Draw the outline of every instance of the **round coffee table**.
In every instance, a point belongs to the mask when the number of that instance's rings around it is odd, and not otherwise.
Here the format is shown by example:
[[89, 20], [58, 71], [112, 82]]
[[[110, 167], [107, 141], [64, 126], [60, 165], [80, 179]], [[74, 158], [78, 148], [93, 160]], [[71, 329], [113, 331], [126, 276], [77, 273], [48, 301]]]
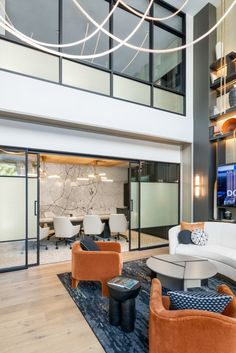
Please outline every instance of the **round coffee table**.
[[199, 258], [191, 256], [173, 254], [175, 255], [170, 255], [160, 255], [151, 257], [146, 261], [147, 266], [151, 269], [152, 273], [152, 277], [157, 277], [161, 282], [163, 287], [168, 289], [179, 290], [187, 290], [188, 288], [199, 287], [201, 286], [201, 281], [209, 278], [213, 276], [217, 273], [217, 269], [215, 265], [211, 263], [206, 259]]
[[[107, 284], [109, 291], [109, 320], [110, 324], [116, 326], [121, 325], [122, 330], [126, 332], [130, 332], [134, 330], [134, 326], [136, 317], [135, 303], [135, 299], [139, 293], [141, 286], [139, 282], [134, 286], [130, 289], [123, 288], [108, 282]], [[117, 276], [120, 278], [125, 278], [127, 277], [121, 276]]]

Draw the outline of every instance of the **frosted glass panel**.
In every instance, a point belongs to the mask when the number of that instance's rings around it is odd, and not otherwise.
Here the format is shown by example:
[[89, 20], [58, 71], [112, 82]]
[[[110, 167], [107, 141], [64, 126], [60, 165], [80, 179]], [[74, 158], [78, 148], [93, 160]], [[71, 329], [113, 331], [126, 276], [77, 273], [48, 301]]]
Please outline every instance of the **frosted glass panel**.
[[178, 184], [166, 183], [141, 183], [141, 228], [147, 228], [174, 225], [178, 223]]
[[0, 40], [0, 68], [36, 77], [52, 81], [59, 82], [59, 60], [57, 57], [40, 52], [20, 45], [5, 41], [6, 40]]
[[37, 238], [37, 216], [35, 212], [36, 211], [37, 191], [37, 179], [28, 179], [28, 238]]
[[114, 75], [113, 82], [113, 93], [114, 97], [120, 98], [131, 101], [147, 105], [150, 105], [150, 87], [147, 85], [131, 80], [118, 76]]
[[137, 182], [131, 182], [131, 229], [135, 229], [139, 228], [139, 183]]
[[184, 97], [180, 95], [167, 91], [162, 89], [154, 88], [154, 107], [181, 114], [183, 114], [184, 110]]
[[67, 60], [63, 60], [62, 81], [63, 84], [80, 88], [108, 95], [110, 94], [110, 74], [106, 72], [73, 62]]
[[9, 177], [0, 177], [0, 196], [1, 194], [0, 203], [0, 241], [7, 241], [12, 240], [25, 239], [25, 216], [25, 178]]

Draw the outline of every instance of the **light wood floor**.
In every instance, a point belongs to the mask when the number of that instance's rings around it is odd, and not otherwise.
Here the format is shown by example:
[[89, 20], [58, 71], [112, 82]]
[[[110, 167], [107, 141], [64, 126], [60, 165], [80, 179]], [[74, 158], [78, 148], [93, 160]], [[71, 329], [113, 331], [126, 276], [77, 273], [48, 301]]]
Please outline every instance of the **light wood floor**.
[[[70, 271], [70, 262], [57, 263], [59, 264], [44, 265], [20, 271], [0, 274], [0, 353], [7, 353], [104, 353], [103, 349], [84, 318], [57, 277], [58, 273]], [[153, 250], [139, 251], [123, 254], [123, 260], [127, 261], [167, 252], [169, 248], [162, 248]]]

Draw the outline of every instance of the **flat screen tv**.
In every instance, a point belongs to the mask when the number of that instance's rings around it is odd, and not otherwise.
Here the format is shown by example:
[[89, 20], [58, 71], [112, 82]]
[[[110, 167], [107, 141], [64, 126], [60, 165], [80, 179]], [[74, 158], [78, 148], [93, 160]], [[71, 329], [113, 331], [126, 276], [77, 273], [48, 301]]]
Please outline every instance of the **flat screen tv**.
[[229, 164], [231, 165], [227, 165], [219, 166], [217, 172], [217, 204], [218, 206], [227, 207], [236, 207], [236, 164]]

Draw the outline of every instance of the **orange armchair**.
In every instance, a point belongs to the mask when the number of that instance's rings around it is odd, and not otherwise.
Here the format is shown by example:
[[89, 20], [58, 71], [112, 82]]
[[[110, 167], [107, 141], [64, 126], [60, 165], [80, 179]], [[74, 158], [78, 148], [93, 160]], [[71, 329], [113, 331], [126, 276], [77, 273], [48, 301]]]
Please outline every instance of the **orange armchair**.
[[107, 283], [111, 278], [121, 275], [122, 269], [121, 247], [119, 243], [115, 242], [99, 242], [98, 240], [97, 244], [100, 250], [101, 251], [84, 251], [80, 246], [80, 242], [74, 242], [72, 249], [72, 286], [74, 289], [78, 285], [79, 281], [97, 281], [101, 282], [103, 296], [108, 296], [108, 292]]
[[220, 353], [225, 352], [232, 353], [236, 353], [236, 319], [221, 314], [198, 310], [169, 310], [170, 303], [168, 297], [162, 297], [161, 285], [158, 279], [153, 279], [152, 284], [150, 302], [149, 333], [149, 353]]

